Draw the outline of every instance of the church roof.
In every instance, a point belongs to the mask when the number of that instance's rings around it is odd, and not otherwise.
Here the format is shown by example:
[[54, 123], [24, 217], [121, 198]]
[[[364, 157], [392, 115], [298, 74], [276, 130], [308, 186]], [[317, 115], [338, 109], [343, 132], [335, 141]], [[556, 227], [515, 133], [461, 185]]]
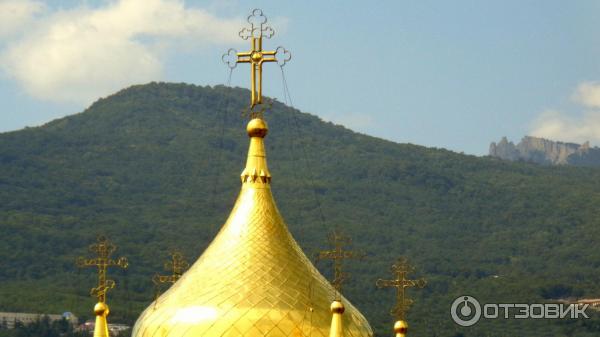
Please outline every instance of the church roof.
[[[248, 125], [250, 144], [246, 166], [241, 175], [242, 185], [240, 193], [231, 214], [213, 241], [191, 268], [166, 292], [146, 309], [134, 325], [133, 337], [232, 336], [304, 336], [325, 337], [329, 336], [331, 320], [330, 305], [334, 298], [335, 290], [310, 262], [290, 233], [276, 205], [271, 192], [271, 175], [267, 167], [264, 139], [267, 133], [267, 124], [260, 118], [254, 118]], [[367, 337], [373, 334], [368, 322], [355, 307], [342, 297], [345, 313], [343, 317], [344, 335], [348, 337]]]

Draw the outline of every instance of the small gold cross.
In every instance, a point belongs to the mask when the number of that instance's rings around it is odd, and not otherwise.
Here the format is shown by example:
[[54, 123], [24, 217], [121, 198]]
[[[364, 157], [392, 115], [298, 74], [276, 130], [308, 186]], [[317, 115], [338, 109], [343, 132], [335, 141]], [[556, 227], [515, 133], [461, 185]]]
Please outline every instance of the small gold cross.
[[185, 259], [182, 253], [175, 251], [171, 253], [171, 259], [172, 260], [165, 262], [164, 268], [171, 271], [173, 273], [170, 275], [165, 275], [155, 274], [152, 280], [155, 285], [158, 285], [162, 283], [173, 283], [177, 282], [189, 265]]
[[128, 266], [128, 261], [125, 257], [121, 257], [115, 260], [109, 257], [118, 248], [103, 236], [98, 236], [97, 243], [90, 246], [89, 250], [98, 256], [95, 258], [87, 259], [83, 257], [79, 257], [76, 264], [80, 267], [98, 267], [98, 283], [97, 287], [91, 289], [90, 294], [98, 298], [98, 302], [105, 303], [106, 299], [106, 294], [108, 290], [114, 288], [115, 284], [114, 280], [107, 279], [106, 277], [108, 268], [114, 266], [126, 269]]
[[331, 283], [336, 291], [336, 299], [339, 299], [339, 294], [340, 294], [343, 282], [349, 278], [349, 274], [347, 272], [343, 272], [343, 260], [355, 258], [362, 259], [366, 254], [360, 252], [345, 250], [344, 247], [349, 245], [352, 243], [352, 239], [334, 230], [329, 236], [329, 242], [335, 247], [331, 250], [320, 251], [317, 257], [317, 260], [323, 260], [328, 259], [333, 261], [334, 265], [334, 278]]
[[404, 321], [406, 313], [414, 301], [406, 297], [406, 289], [413, 287], [422, 288], [426, 285], [426, 281], [422, 278], [417, 280], [413, 280], [407, 279], [407, 275], [414, 272], [414, 267], [409, 264], [406, 258], [400, 257], [390, 270], [396, 275], [396, 278], [392, 280], [385, 280], [381, 279], [377, 280], [376, 284], [378, 288], [389, 287], [393, 287], [397, 288], [396, 301], [394, 308], [390, 311], [391, 315], [396, 317], [399, 320]]

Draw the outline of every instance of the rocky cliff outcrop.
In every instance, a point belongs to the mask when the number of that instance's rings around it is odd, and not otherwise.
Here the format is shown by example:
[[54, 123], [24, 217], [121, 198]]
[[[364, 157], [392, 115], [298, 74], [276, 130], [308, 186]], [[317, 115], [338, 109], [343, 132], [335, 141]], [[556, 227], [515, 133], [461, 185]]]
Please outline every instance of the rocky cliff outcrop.
[[600, 166], [600, 148], [596, 147], [590, 147], [589, 142], [582, 144], [568, 143], [553, 141], [537, 137], [525, 136], [517, 145], [509, 141], [504, 136], [498, 143], [492, 142], [489, 151], [490, 156], [513, 161], [524, 161], [547, 165], [568, 165], [591, 166]]

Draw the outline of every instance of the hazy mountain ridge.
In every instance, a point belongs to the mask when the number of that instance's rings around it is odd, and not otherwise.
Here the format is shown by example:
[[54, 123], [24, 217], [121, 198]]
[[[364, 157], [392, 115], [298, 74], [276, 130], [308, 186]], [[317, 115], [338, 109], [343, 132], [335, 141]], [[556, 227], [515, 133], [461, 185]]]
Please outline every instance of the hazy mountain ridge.
[[596, 147], [590, 147], [589, 141], [582, 144], [559, 142], [536, 137], [526, 136], [517, 144], [509, 141], [504, 137], [497, 143], [491, 142], [489, 152], [490, 156], [506, 160], [530, 162], [545, 165], [564, 165], [587, 166], [600, 166], [600, 148]]
[[[393, 291], [375, 289], [375, 279], [389, 277], [389, 266], [398, 255], [406, 255], [417, 266], [417, 275], [428, 278], [428, 287], [410, 294], [417, 301], [409, 314], [413, 334], [451, 336], [463, 331], [465, 336], [539, 336], [540, 329], [559, 336], [577, 327], [577, 336], [597, 336], [597, 321], [581, 322], [488, 321], [468, 330], [461, 330], [449, 320], [449, 305], [456, 296], [469, 294], [488, 302], [534, 301], [571, 296], [598, 296], [600, 251], [593, 249], [600, 234], [600, 170], [576, 167], [547, 167], [458, 154], [450, 151], [390, 142], [353, 132], [276, 102], [266, 116], [270, 129], [266, 142], [273, 191], [277, 204], [296, 239], [309, 256], [327, 246], [326, 234], [336, 226], [354, 238], [355, 248], [368, 252], [367, 261], [346, 264], [352, 276], [343, 292], [367, 317], [379, 336], [390, 334], [392, 321], [388, 314], [393, 302]], [[94, 284], [94, 270], [76, 271], [74, 257], [88, 255], [87, 248], [99, 233], [107, 234], [119, 247], [116, 256], [126, 255], [131, 263], [129, 271], [109, 271], [118, 287], [109, 293], [112, 321], [131, 320], [153, 299], [152, 274], [161, 271], [169, 249], [179, 247], [194, 262], [224, 222], [240, 188], [239, 175], [244, 165], [248, 142], [244, 118], [239, 117], [249, 98], [247, 89], [156, 83], [128, 88], [99, 101], [82, 113], [60, 119], [41, 127], [0, 134], [0, 310], [61, 312], [70, 309], [80, 315], [90, 314], [93, 303], [87, 293]], [[319, 263], [317, 267], [330, 276], [330, 265]]]

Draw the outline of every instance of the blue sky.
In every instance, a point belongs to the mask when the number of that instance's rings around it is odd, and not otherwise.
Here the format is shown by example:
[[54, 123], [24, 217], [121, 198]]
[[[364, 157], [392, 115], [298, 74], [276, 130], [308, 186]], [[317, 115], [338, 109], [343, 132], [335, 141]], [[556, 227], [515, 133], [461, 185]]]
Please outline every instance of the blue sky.
[[[293, 59], [285, 68], [294, 104], [298, 108], [358, 131], [396, 141], [444, 148], [477, 155], [486, 154], [489, 143], [503, 136], [516, 140], [528, 134], [566, 141], [600, 143], [600, 27], [597, 23], [600, 12], [600, 1], [376, 1], [226, 1], [166, 0], [63, 1], [0, 0], [0, 132], [41, 124], [55, 118], [81, 111], [96, 99], [130, 85], [152, 81], [186, 82], [203, 85], [224, 84], [228, 73], [219, 57], [229, 48], [248, 49], [248, 42], [237, 38], [236, 31], [246, 25], [244, 18], [252, 8], [261, 7], [277, 32], [274, 38], [265, 42], [265, 48], [283, 45], [293, 53]], [[280, 70], [270, 63], [265, 68], [265, 94], [283, 99]], [[232, 85], [249, 87], [247, 64], [242, 64], [234, 72]]]

